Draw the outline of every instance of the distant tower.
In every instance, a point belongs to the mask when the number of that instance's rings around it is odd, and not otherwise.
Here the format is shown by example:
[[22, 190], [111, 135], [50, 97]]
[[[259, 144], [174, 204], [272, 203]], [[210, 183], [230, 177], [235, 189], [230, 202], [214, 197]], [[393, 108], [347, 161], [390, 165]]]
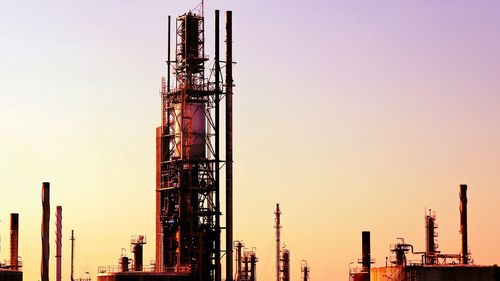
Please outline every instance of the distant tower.
[[430, 209], [428, 214], [425, 216], [426, 236], [425, 234], [426, 242], [425, 263], [428, 264], [436, 264], [437, 244], [435, 238], [437, 237], [437, 233], [436, 231], [437, 227], [436, 220], [436, 216]]
[[72, 230], [71, 233], [70, 242], [71, 240], [71, 252], [70, 269], [70, 280], [73, 281], [74, 281], [74, 249], [75, 243], [74, 230]]
[[461, 256], [463, 264], [468, 264], [469, 262], [468, 240], [467, 223], [467, 184], [460, 184], [460, 191], [459, 195], [460, 199], [460, 222], [461, 244]]
[[281, 256], [281, 250], [280, 233], [281, 225], [280, 220], [281, 212], [279, 207], [279, 203], [276, 204], [275, 218], [276, 238], [276, 269], [277, 281], [281, 281], [281, 268], [280, 264]]
[[62, 256], [62, 207], [57, 205], [56, 210], [56, 257], [55, 255], [56, 261], [56, 281], [61, 281], [62, 277], [62, 266], [61, 262]]
[[131, 250], [134, 254], [134, 271], [142, 271], [143, 269], [143, 245], [147, 243], [145, 235], [136, 235], [131, 237]]
[[49, 260], [50, 256], [49, 233], [50, 211], [50, 183], [45, 181], [42, 185], [42, 221], [41, 232], [42, 248], [41, 271], [41, 281], [49, 281]]
[[[220, 262], [221, 258], [220, 195], [220, 100], [222, 95], [220, 78], [219, 45], [219, 12], [216, 10], [216, 35], [214, 72], [207, 76], [205, 64], [208, 59], [205, 52], [203, 1], [196, 9], [178, 17], [176, 21], [176, 37], [175, 60], [170, 60], [170, 22], [167, 66], [168, 70], [167, 79], [162, 78], [161, 95], [162, 102], [161, 113], [161, 126], [157, 128], [156, 227], [156, 271], [190, 272], [191, 280], [205, 281], [210, 280], [221, 281]], [[232, 280], [232, 207], [228, 207], [226, 222], [227, 243], [226, 250], [228, 272], [227, 281]], [[226, 199], [232, 200], [232, 184], [229, 193], [226, 189]], [[174, 86], [170, 81], [170, 70], [174, 75]], [[226, 72], [232, 68], [227, 61]], [[228, 160], [225, 174], [231, 166]], [[231, 183], [232, 175], [225, 181]]]

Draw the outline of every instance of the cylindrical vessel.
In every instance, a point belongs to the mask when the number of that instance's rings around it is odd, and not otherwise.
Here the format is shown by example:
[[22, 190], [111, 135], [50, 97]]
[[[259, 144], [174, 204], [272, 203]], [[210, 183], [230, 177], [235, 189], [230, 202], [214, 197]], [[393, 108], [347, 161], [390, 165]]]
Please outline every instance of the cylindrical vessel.
[[206, 146], [206, 122], [205, 105], [201, 103], [185, 103], [184, 109], [181, 104], [176, 104], [175, 112], [178, 120], [173, 120], [175, 131], [175, 141], [176, 145], [174, 153], [174, 157], [179, 158], [193, 160], [197, 160], [205, 158]]
[[286, 250], [283, 250], [282, 258], [283, 264], [283, 281], [290, 281], [290, 255], [289, 250], [285, 249]]
[[127, 256], [123, 256], [122, 258], [121, 256], [120, 262], [121, 268], [121, 272], [128, 272], [129, 270], [129, 260]]
[[362, 234], [362, 271], [365, 272], [370, 272], [371, 261], [370, 238], [370, 232], [368, 231], [363, 231]]
[[12, 270], [18, 270], [19, 266], [18, 265], [18, 248], [19, 226], [19, 214], [15, 213], [12, 213], [10, 223], [11, 223], [10, 228], [10, 265]]
[[133, 245], [134, 259], [134, 271], [142, 271], [143, 269], [143, 245], [141, 244], [135, 244]]

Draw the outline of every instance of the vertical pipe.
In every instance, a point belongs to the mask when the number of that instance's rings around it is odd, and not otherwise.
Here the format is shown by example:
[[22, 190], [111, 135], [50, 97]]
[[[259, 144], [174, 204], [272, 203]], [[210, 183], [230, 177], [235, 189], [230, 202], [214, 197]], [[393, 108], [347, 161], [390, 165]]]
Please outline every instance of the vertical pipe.
[[74, 230], [72, 230], [71, 233], [71, 238], [70, 236], [71, 244], [71, 253], [70, 270], [70, 280], [73, 281], [74, 281], [74, 243], [75, 239], [74, 234]]
[[12, 213], [10, 219], [10, 252], [10, 269], [13, 270], [17, 270], [19, 269], [18, 260], [18, 248], [19, 226], [19, 214], [15, 213]]
[[236, 245], [237, 253], [236, 262], [237, 270], [236, 277], [237, 275], [236, 281], [238, 281], [241, 279], [242, 271], [241, 265], [242, 261], [242, 252], [243, 244], [240, 242], [242, 241], [238, 241]]
[[233, 81], [232, 72], [232, 12], [227, 10], [226, 15], [226, 281], [233, 281], [233, 200], [233, 147], [232, 110]]
[[462, 263], [464, 264], [468, 264], [468, 248], [467, 225], [467, 185], [465, 184], [461, 184], [460, 187], [460, 223], [461, 243], [461, 247]]
[[168, 19], [168, 30], [167, 55], [167, 91], [171, 90], [170, 89], [170, 74], [171, 56], [171, 17], [169, 14]]
[[277, 281], [280, 281], [280, 260], [281, 254], [280, 235], [280, 227], [281, 229], [280, 222], [280, 217], [281, 213], [280, 211], [279, 204], [280, 203], [276, 204], [275, 218], [276, 238], [276, 271]]
[[219, 17], [220, 13], [217, 9], [215, 12], [215, 94], [215, 124], [214, 128], [215, 134], [215, 185], [216, 188], [215, 193], [215, 222], [216, 234], [217, 236], [215, 242], [215, 281], [221, 281], [221, 239], [220, 216], [220, 83], [219, 79], [220, 69], [220, 28]]
[[[163, 269], [164, 238], [163, 231], [163, 226], [161, 223], [161, 211], [162, 207], [161, 204], [162, 200], [161, 183], [161, 176], [162, 150], [162, 141], [163, 137], [162, 133], [164, 126], [162, 123], [161, 127], [156, 128], [156, 211], [156, 241], [155, 264], [155, 271], [162, 271]], [[164, 115], [163, 110], [163, 95], [162, 98], [162, 115]]]
[[256, 263], [257, 261], [255, 253], [251, 253], [250, 260], [250, 272], [251, 276], [250, 277], [250, 281], [256, 281]]
[[[370, 239], [370, 232], [368, 231], [363, 231], [362, 234], [362, 271], [368, 273], [368, 275], [370, 274], [371, 260]], [[368, 279], [369, 281], [369, 276]]]
[[41, 281], [49, 281], [49, 261], [50, 255], [49, 234], [50, 212], [50, 182], [43, 182], [42, 189], [42, 205], [43, 209], [42, 220], [42, 228], [41, 232], [42, 246], [41, 274]]
[[56, 281], [61, 281], [62, 277], [62, 266], [61, 262], [62, 256], [62, 206], [57, 206], [56, 209], [56, 257], [55, 255], [56, 261]]

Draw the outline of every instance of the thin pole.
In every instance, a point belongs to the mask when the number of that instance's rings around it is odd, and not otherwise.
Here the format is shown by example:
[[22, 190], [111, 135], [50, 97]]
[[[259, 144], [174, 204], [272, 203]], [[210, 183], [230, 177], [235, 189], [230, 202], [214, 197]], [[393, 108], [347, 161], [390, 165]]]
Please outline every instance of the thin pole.
[[219, 131], [220, 123], [220, 83], [219, 79], [220, 67], [220, 42], [219, 34], [220, 36], [219, 23], [219, 10], [215, 10], [215, 124], [214, 128], [215, 132], [215, 183], [216, 187], [215, 194], [215, 213], [216, 211], [215, 219], [216, 235], [217, 237], [215, 243], [215, 281], [221, 281], [221, 239], [220, 216], [220, 129]]
[[167, 46], [168, 44], [167, 51], [167, 91], [171, 90], [170, 89], [170, 75], [171, 57], [171, 17], [169, 14], [168, 19], [168, 41]]
[[227, 10], [226, 15], [226, 281], [233, 281], [233, 151], [232, 118], [233, 120], [232, 111], [233, 79], [232, 74], [232, 12]]
[[70, 275], [71, 281], [74, 281], [74, 240], [75, 242], [74, 234], [74, 230], [72, 230], [71, 233], [71, 238], [70, 236], [71, 244], [71, 260]]
[[275, 215], [276, 215], [275, 220], [276, 226], [275, 224], [276, 232], [276, 271], [277, 281], [280, 281], [280, 258], [281, 254], [280, 231], [281, 226], [280, 223], [280, 217], [281, 213], [280, 211], [279, 204], [276, 204], [276, 208]]
[[56, 257], [56, 281], [61, 281], [62, 277], [62, 240], [61, 242], [62, 234], [62, 206], [57, 206], [56, 209]]

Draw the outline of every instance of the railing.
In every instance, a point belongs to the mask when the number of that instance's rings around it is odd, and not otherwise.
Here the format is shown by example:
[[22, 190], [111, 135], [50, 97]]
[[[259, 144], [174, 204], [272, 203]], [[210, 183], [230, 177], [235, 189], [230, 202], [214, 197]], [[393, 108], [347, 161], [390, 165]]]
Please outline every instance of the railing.
[[18, 260], [17, 267], [16, 265], [14, 269], [10, 261], [5, 260], [4, 262], [0, 262], [0, 268], [15, 270], [20, 270], [18, 269], [22, 268], [23, 264], [22, 260]]
[[[154, 265], [144, 265], [142, 266], [142, 270], [138, 271], [135, 271], [133, 263], [131, 263], [130, 265], [129, 263], [127, 270], [123, 271], [123, 269], [121, 265], [113, 265], [99, 266], [98, 269], [98, 274], [105, 274], [121, 272], [154, 272], [156, 271], [156, 266]], [[191, 267], [189, 266], [183, 266], [179, 267], [165, 267], [163, 272], [171, 272], [190, 273], [191, 271]]]

